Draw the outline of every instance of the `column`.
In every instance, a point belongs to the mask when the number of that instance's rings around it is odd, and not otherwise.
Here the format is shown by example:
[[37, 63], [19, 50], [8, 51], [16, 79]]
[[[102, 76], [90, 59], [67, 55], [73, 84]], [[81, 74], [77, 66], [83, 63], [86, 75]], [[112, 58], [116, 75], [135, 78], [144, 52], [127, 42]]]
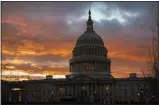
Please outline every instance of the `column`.
[[70, 64], [70, 73], [72, 70], [72, 64]]
[[100, 84], [98, 82], [97, 87], [98, 98], [100, 95]]
[[76, 84], [76, 90], [77, 94], [75, 95], [79, 96], [81, 94], [79, 93], [80, 89], [79, 90], [80, 86], [79, 88], [80, 84]]
[[108, 104], [110, 104], [110, 85], [108, 85]]
[[77, 96], [77, 92], [78, 92], [77, 88], [77, 84], [76, 83], [74, 89], [75, 87], [75, 96]]
[[98, 93], [97, 82], [96, 84], [95, 82], [95, 89], [97, 95]]
[[80, 72], [83, 68], [83, 63], [81, 62]]
[[104, 65], [106, 64], [102, 63], [102, 70], [105, 70], [105, 66]]
[[97, 70], [98, 69], [97, 66], [97, 62], [95, 62], [95, 69]]
[[73, 92], [73, 85], [72, 83], [70, 87], [72, 88], [70, 88], [72, 97], [74, 93]]
[[101, 93], [101, 82], [99, 85], [99, 95], [102, 96]]
[[94, 84], [92, 82], [91, 88], [92, 86], [91, 90], [92, 88], [91, 93], [92, 95], [94, 92]]
[[74, 70], [74, 63], [72, 63], [72, 70]]
[[87, 67], [89, 70], [89, 60], [87, 63]]
[[76, 71], [79, 72], [80, 63], [76, 63]]
[[103, 97], [104, 93], [104, 89], [102, 88], [104, 88], [104, 84], [101, 84], [101, 93]]
[[11, 97], [13, 96], [11, 94], [12, 90], [9, 90], [9, 102], [13, 101], [12, 100]]
[[79, 72], [81, 67], [81, 63], [78, 63], [78, 72]]
[[109, 72], [109, 64], [107, 63], [106, 67], [107, 65], [107, 72]]
[[112, 92], [111, 90], [112, 94], [112, 104], [114, 104], [115, 93], [114, 90], [114, 85], [112, 83], [112, 90], [111, 88]]
[[90, 82], [88, 85], [88, 90], [89, 90], [88, 92], [88, 96], [90, 96], [90, 90], [91, 92], [90, 88], [91, 90], [90, 86]]
[[57, 96], [58, 89], [57, 88], [57, 84], [55, 84], [55, 93]]
[[98, 61], [97, 66], [97, 68], [100, 72], [100, 63]]
[[101, 70], [100, 65], [100, 61], [98, 64], [98, 68], [100, 72]]
[[105, 90], [106, 85], [104, 83], [103, 87], [104, 97], [106, 96], [106, 88]]
[[75, 70], [77, 73], [77, 63], [75, 63]]
[[83, 67], [84, 70], [86, 70], [86, 62], [84, 62]]
[[75, 89], [76, 93], [76, 96], [79, 96], [79, 84], [75, 84], [75, 87], [76, 91]]
[[21, 98], [21, 90], [19, 90], [19, 100], [17, 100], [21, 102], [22, 101]]
[[76, 62], [74, 65], [75, 72], [76, 71], [77, 72], [76, 66]]
[[82, 92], [82, 84], [79, 84], [79, 91], [80, 97], [82, 95], [81, 90]]
[[92, 94], [92, 82], [90, 85], [90, 94]]
[[78, 63], [78, 72], [79, 72], [81, 67], [81, 63]]
[[89, 84], [87, 84], [87, 96], [89, 96]]
[[76, 92], [75, 88], [75, 84], [74, 83], [72, 89], [73, 87], [73, 96], [75, 96]]
[[105, 71], [104, 64], [104, 63], [103, 62], [101, 67], [103, 71], [104, 69]]
[[52, 85], [52, 89], [50, 90], [54, 93], [55, 93], [54, 89], [55, 87], [53, 83]]
[[79, 91], [80, 97], [82, 95], [81, 90], [82, 92], [82, 84], [79, 84]]
[[67, 95], [68, 94], [67, 89], [67, 84], [64, 84], [65, 90], [65, 95]]
[[80, 66], [79, 71], [81, 71], [82, 67], [82, 63], [80, 63]]
[[95, 93], [96, 89], [95, 85], [97, 84], [93, 83], [93, 95]]
[[76, 89], [75, 87], [76, 91], [76, 96], [79, 96], [79, 84], [75, 84]]
[[83, 70], [85, 70], [85, 62], [81, 63], [83, 64], [82, 69]]
[[69, 84], [67, 84], [67, 95], [71, 94], [69, 92]]
[[109, 65], [108, 67], [109, 69], [109, 73], [110, 71], [110, 63], [107, 65]]
[[100, 63], [100, 70], [103, 70], [103, 65], [104, 64]]
[[99, 72], [100, 70], [100, 68], [99, 61], [97, 65]]
[[82, 67], [82, 63], [81, 61], [79, 71], [81, 71]]
[[78, 72], [79, 63], [76, 63], [76, 71]]
[[66, 96], [68, 92], [67, 91], [67, 84], [64, 84], [65, 90], [65, 94]]
[[75, 63], [75, 70], [77, 73], [77, 63]]
[[107, 63], [105, 65], [106, 72], [108, 72]]

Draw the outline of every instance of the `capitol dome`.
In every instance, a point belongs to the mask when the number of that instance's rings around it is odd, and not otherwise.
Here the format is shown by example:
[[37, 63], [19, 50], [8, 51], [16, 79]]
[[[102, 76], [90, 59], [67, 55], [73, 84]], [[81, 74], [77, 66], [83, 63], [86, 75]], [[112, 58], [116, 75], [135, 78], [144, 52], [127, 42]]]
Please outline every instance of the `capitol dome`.
[[70, 74], [66, 76], [69, 78], [73, 78], [79, 75], [83, 75], [97, 79], [106, 78], [110, 76], [110, 66], [111, 62], [110, 60], [107, 56], [108, 50], [104, 47], [104, 43], [102, 39], [94, 30], [93, 26], [93, 22], [91, 18], [91, 11], [89, 11], [89, 17], [87, 22], [86, 23], [87, 27], [86, 30], [78, 39], [75, 46], [72, 51], [72, 57], [69, 62], [70, 68]]
[[104, 42], [103, 42], [102, 38], [93, 31], [91, 32], [87, 32], [87, 31], [79, 37], [76, 43], [76, 46], [87, 45], [93, 45], [91, 44], [95, 45], [93, 44], [97, 45], [104, 46]]

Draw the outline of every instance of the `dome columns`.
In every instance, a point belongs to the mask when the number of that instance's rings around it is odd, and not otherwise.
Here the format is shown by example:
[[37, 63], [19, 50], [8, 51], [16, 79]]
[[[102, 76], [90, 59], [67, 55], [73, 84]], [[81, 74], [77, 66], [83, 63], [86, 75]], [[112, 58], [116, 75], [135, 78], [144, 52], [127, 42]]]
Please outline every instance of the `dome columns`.
[[105, 62], [91, 61], [85, 61], [81, 62], [72, 62], [70, 65], [70, 71], [73, 72], [80, 72], [78, 73], [82, 72], [86, 72], [85, 73], [89, 72], [93, 72], [91, 71], [96, 72], [108, 72], [109, 74], [110, 70], [110, 65], [107, 61], [107, 63]]

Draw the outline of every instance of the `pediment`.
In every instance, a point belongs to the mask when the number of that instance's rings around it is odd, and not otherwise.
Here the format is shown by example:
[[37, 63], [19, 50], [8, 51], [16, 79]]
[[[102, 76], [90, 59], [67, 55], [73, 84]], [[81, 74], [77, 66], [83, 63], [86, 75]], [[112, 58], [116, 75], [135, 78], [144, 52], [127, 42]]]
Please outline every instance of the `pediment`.
[[85, 75], [78, 75], [75, 77], [71, 79], [75, 80], [94, 80], [94, 79]]

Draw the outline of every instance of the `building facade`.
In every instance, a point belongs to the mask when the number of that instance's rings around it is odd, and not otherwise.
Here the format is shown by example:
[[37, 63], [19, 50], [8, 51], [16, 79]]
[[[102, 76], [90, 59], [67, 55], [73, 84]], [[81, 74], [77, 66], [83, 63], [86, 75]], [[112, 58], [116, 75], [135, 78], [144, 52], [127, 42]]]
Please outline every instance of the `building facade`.
[[[89, 17], [86, 23], [87, 27], [85, 32], [79, 37], [74, 48], [72, 52], [72, 57], [69, 62], [70, 68], [70, 74], [66, 75], [66, 79], [53, 79], [50, 75], [45, 78], [47, 79], [41, 80], [32, 80], [17, 82], [6, 83], [3, 85], [4, 92], [7, 86], [8, 87], [7, 96], [3, 100], [12, 102], [16, 96], [17, 102], [30, 103], [47, 102], [45, 103], [54, 102], [59, 102], [65, 99], [71, 99], [77, 102], [90, 103], [95, 103], [93, 102], [108, 104], [115, 103], [119, 103], [128, 102], [126, 103], [135, 102], [148, 102], [154, 98], [154, 100], [157, 99], [157, 95], [151, 94], [151, 86], [150, 81], [154, 81], [151, 79], [145, 80], [145, 78], [139, 78], [133, 73], [127, 78], [114, 78], [111, 74], [111, 61], [107, 55], [108, 51], [105, 47], [102, 39], [95, 31], [93, 27], [93, 22], [91, 18], [91, 11], [89, 11]], [[1, 97], [5, 96], [5, 91]], [[157, 92], [157, 89], [152, 89]]]

